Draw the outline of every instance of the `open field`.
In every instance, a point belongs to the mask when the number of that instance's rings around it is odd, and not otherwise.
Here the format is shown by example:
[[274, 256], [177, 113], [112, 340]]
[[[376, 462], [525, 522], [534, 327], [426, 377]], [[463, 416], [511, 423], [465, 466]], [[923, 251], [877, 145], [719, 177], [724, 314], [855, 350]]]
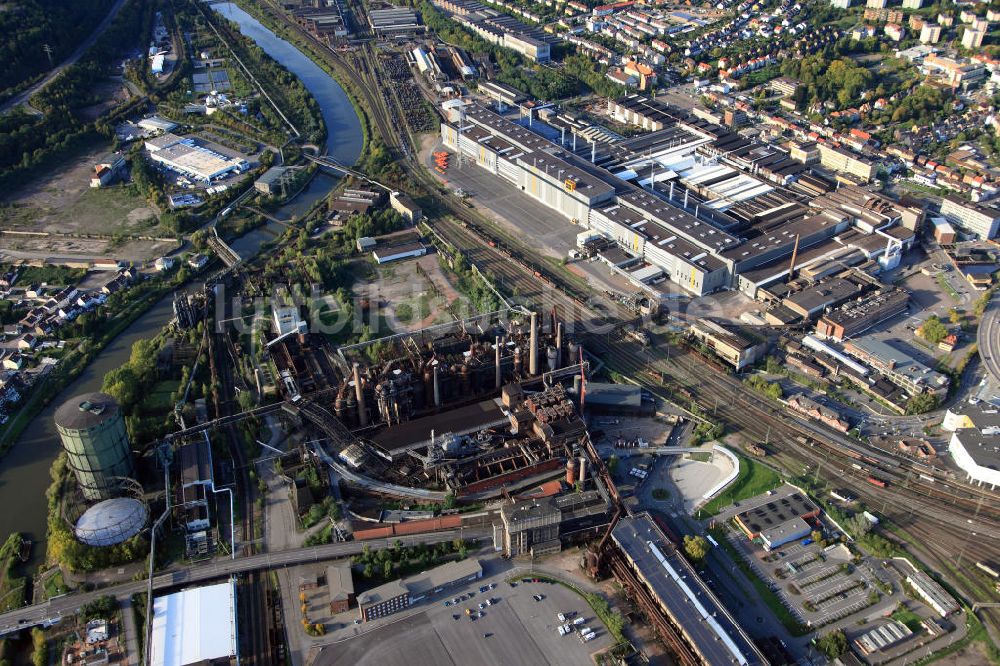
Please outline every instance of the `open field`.
[[56, 169], [46, 178], [42, 178], [4, 197], [0, 211], [0, 224], [5, 229], [88, 234], [155, 234], [158, 212], [149, 206], [142, 197], [119, 184], [108, 188], [92, 189], [89, 185], [94, 163], [108, 152], [108, 146], [102, 143], [94, 143], [81, 150], [75, 157]]

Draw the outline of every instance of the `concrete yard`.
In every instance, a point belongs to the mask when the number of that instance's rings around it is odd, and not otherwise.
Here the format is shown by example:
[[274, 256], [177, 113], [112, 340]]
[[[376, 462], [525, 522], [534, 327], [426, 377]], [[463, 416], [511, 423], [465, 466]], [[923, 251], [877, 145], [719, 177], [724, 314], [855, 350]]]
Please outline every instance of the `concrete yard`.
[[[342, 666], [358, 664], [377, 664], [381, 666], [437, 666], [471, 664], [527, 665], [591, 663], [591, 654], [609, 647], [613, 640], [584, 599], [564, 586], [550, 583], [522, 583], [520, 575], [515, 578], [516, 588], [504, 582], [507, 572], [499, 572], [463, 589], [454, 589], [431, 601], [421, 603], [414, 614], [400, 613], [397, 619], [390, 615], [379, 628], [366, 631], [367, 625], [350, 625], [361, 633], [357, 637], [340, 640], [320, 651], [314, 663], [318, 666]], [[556, 614], [576, 612], [573, 617], [585, 617], [585, 625], [595, 630], [597, 638], [583, 644], [577, 634], [559, 636], [557, 629], [560, 623]], [[465, 607], [478, 609], [478, 603], [488, 598], [499, 599], [497, 603], [484, 609], [484, 617], [472, 621], [465, 614]], [[444, 601], [470, 591], [476, 592], [476, 596], [458, 605], [444, 606]], [[497, 581], [496, 588], [486, 593], [478, 593], [479, 586]], [[535, 594], [545, 595], [541, 602], [533, 599]], [[343, 635], [343, 631], [335, 633], [334, 640]]]
[[731, 460], [723, 454], [713, 453], [710, 461], [705, 462], [684, 456], [678, 457], [670, 467], [669, 472], [670, 479], [680, 494], [684, 510], [689, 514], [693, 513], [696, 507], [704, 502], [703, 497], [705, 493], [721, 481], [734, 470]]

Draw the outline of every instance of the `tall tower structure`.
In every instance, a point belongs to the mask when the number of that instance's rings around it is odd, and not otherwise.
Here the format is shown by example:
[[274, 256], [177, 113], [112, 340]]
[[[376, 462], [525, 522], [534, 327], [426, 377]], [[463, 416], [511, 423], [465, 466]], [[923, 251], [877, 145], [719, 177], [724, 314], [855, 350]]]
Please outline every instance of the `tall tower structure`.
[[84, 497], [88, 500], [103, 500], [112, 497], [118, 489], [118, 477], [134, 477], [134, 467], [130, 445], [121, 410], [115, 400], [107, 394], [95, 392], [80, 395], [68, 400], [56, 411], [54, 420], [64, 449], [68, 456], [69, 466], [74, 472]]

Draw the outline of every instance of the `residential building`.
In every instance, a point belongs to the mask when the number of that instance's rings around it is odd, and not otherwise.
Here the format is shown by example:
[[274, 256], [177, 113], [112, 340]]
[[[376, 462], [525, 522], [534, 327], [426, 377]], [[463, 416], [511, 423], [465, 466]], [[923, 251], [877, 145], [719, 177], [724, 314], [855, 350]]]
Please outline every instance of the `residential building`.
[[926, 23], [922, 26], [919, 38], [919, 42], [926, 44], [937, 44], [940, 40], [942, 31], [942, 27], [938, 24]]
[[853, 175], [866, 182], [872, 181], [876, 174], [876, 166], [873, 161], [865, 157], [853, 153], [846, 149], [836, 147], [821, 143], [816, 145], [819, 151], [821, 165], [832, 170]]
[[962, 46], [968, 49], [973, 49], [981, 47], [986, 34], [986, 30], [980, 30], [969, 27], [964, 30], [962, 38]]
[[940, 209], [941, 215], [954, 225], [982, 240], [988, 240], [995, 237], [1000, 227], [1000, 210], [992, 207], [964, 200], [954, 195], [947, 195], [942, 199]]
[[894, 41], [900, 42], [905, 36], [905, 28], [898, 24], [890, 23], [885, 25], [884, 30], [885, 35]]
[[903, 0], [902, 7], [904, 9], [921, 9], [923, 0]]

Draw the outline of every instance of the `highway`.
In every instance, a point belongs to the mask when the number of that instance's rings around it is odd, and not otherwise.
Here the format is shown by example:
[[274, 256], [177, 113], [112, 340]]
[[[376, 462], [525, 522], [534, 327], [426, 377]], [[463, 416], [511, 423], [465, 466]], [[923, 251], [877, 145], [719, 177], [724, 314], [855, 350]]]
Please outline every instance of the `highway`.
[[997, 304], [997, 299], [995, 294], [989, 302], [979, 325], [977, 335], [979, 354], [987, 371], [995, 383], [1000, 384], [1000, 308]]
[[[405, 546], [446, 542], [457, 538], [476, 539], [491, 536], [491, 529], [454, 529], [431, 533], [370, 540], [335, 543], [272, 553], [265, 553], [237, 559], [220, 559], [189, 566], [157, 575], [153, 580], [153, 590], [159, 590], [180, 587], [242, 574], [341, 558], [362, 552], [365, 546], [372, 550], [388, 549], [397, 540]], [[122, 598], [146, 591], [147, 581], [143, 579], [90, 592], [60, 596], [39, 604], [0, 614], [0, 637], [42, 623], [46, 620], [74, 614], [83, 605], [100, 597], [109, 595]]]

